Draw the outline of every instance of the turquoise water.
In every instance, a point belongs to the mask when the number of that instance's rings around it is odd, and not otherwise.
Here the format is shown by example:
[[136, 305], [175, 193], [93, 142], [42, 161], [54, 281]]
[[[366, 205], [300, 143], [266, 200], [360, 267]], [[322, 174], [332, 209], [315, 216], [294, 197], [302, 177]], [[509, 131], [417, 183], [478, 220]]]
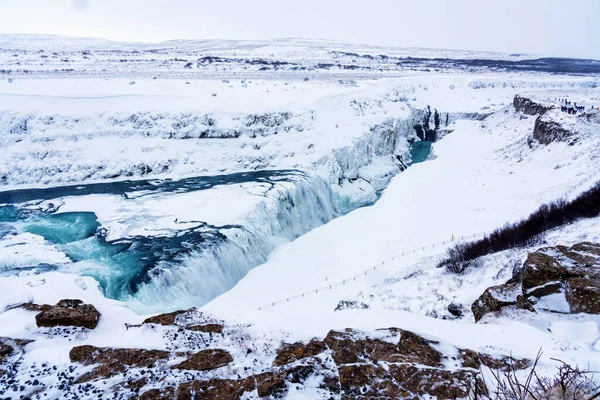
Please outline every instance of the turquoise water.
[[0, 207], [0, 223], [7, 222], [14, 222], [18, 221], [20, 217], [20, 213], [18, 208], [8, 205], [10, 206], [4, 206]]
[[410, 153], [411, 151], [411, 156], [412, 162], [408, 165], [410, 165], [426, 161], [430, 154], [433, 142], [425, 141], [420, 141], [412, 143]]
[[[119, 195], [125, 198], [135, 198], [152, 193], [183, 193], [198, 190], [207, 190], [217, 185], [245, 182], [260, 182], [272, 184], [304, 175], [296, 171], [260, 171], [209, 177], [189, 178], [177, 181], [168, 180], [126, 181], [110, 183], [56, 187], [45, 189], [28, 189], [0, 192], [0, 215], [0, 240], [9, 235], [27, 232], [43, 237], [71, 260], [73, 264], [52, 267], [84, 276], [90, 276], [96, 279], [107, 297], [124, 301], [137, 292], [139, 286], [150, 281], [155, 275], [175, 267], [193, 251], [200, 252], [218, 245], [227, 239], [220, 231], [242, 227], [230, 225], [216, 227], [205, 224], [195, 228], [179, 231], [177, 235], [148, 237], [140, 236], [112, 241], [106, 240], [97, 217], [93, 212], [46, 213], [35, 207], [20, 208], [20, 203], [35, 202], [70, 196], [97, 194], [97, 193]], [[29, 270], [42, 270], [49, 266], [35, 265], [27, 266], [21, 265], [14, 272]]]
[[[240, 280], [248, 269], [264, 262], [273, 247], [262, 237], [254, 237], [239, 225], [212, 226], [205, 223], [170, 236], [139, 236], [109, 241], [94, 212], [77, 212], [55, 213], [43, 212], [37, 205], [40, 200], [51, 200], [64, 197], [97, 194], [120, 195], [126, 200], [164, 193], [181, 193], [210, 189], [214, 186], [245, 182], [255, 182], [272, 185], [282, 181], [296, 182], [299, 189], [295, 195], [282, 199], [281, 215], [264, 216], [279, 221], [281, 233], [289, 236], [290, 240], [331, 219], [328, 209], [329, 192], [325, 184], [319, 186], [299, 171], [260, 171], [219, 176], [190, 178], [177, 181], [132, 181], [0, 192], [0, 220], [0, 242], [7, 236], [28, 232], [42, 237], [69, 258], [73, 263], [54, 265], [48, 264], [9, 266], [8, 273], [55, 269], [96, 279], [107, 297], [128, 302], [133, 296], [147, 303], [168, 302], [181, 297], [206, 293], [208, 299], [213, 298]], [[411, 147], [412, 164], [424, 161], [429, 157], [431, 142], [414, 142]], [[221, 232], [234, 233], [239, 241], [233, 242]], [[315, 221], [321, 211], [323, 220]]]
[[63, 244], [70, 243], [86, 239], [94, 236], [100, 225], [95, 214], [91, 212], [77, 212], [73, 213], [51, 214], [42, 214], [28, 218], [24, 223], [23, 231], [41, 236], [48, 241], [54, 244]]

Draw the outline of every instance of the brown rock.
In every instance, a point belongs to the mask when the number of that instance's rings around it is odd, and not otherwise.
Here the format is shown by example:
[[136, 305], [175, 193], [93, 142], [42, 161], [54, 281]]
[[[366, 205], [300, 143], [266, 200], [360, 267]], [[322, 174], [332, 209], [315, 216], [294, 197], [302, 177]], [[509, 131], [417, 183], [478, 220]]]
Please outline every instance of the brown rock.
[[351, 329], [347, 329], [343, 332], [333, 330], [328, 333], [325, 339], [325, 342], [332, 351], [332, 356], [336, 364], [339, 365], [354, 363], [364, 361], [364, 342], [359, 339], [361, 338], [354, 337], [356, 332]]
[[5, 342], [4, 338], [0, 338], [0, 362], [4, 362], [2, 361], [9, 356], [14, 352], [13, 347], [6, 343]]
[[216, 324], [212, 323], [214, 324], [207, 324], [199, 325], [187, 326], [185, 329], [192, 331], [210, 333], [214, 333], [221, 334], [223, 331], [224, 326], [220, 324]]
[[471, 368], [477, 370], [481, 367], [480, 354], [472, 350], [468, 349], [459, 349], [459, 359], [461, 363], [464, 368]]
[[285, 374], [281, 373], [267, 372], [255, 376], [258, 395], [259, 397], [282, 398], [287, 394], [287, 384], [285, 378]]
[[425, 395], [437, 397], [438, 400], [448, 399], [465, 398], [469, 393], [470, 384], [475, 379], [477, 372], [475, 371], [461, 369], [454, 371], [430, 368], [420, 368], [414, 365], [400, 364], [391, 364], [388, 371], [395, 381], [401, 383], [401, 387], [411, 395], [420, 398]]
[[438, 345], [439, 342], [428, 340], [412, 332], [401, 330], [401, 335], [398, 347], [401, 358], [393, 357], [389, 359], [386, 357], [379, 358], [383, 360], [393, 362], [412, 362], [429, 366], [441, 366], [442, 355], [439, 351], [432, 347], [432, 345]]
[[523, 294], [529, 297], [530, 296], [540, 297], [555, 293], [559, 293], [563, 285], [564, 280], [572, 276], [568, 268], [562, 265], [553, 257], [541, 251], [529, 254], [523, 266], [521, 273], [521, 277]]
[[[259, 374], [254, 376], [256, 383], [259, 397], [280, 398], [284, 398], [288, 391], [288, 383], [302, 384], [312, 375], [317, 372], [313, 363], [306, 365], [301, 365], [290, 368], [277, 371], [272, 371]], [[318, 373], [324, 377], [322, 387], [331, 387], [339, 391], [336, 377], [326, 373], [323, 369], [319, 369]]]
[[171, 400], [175, 398], [174, 393], [175, 395], [175, 390], [172, 386], [159, 389], [152, 389], [145, 392], [141, 394], [138, 398], [140, 400]]
[[546, 113], [553, 106], [546, 106], [536, 102], [528, 98], [516, 94], [513, 100], [513, 104], [515, 111], [524, 113], [525, 114], [533, 116], [534, 115], [542, 115]]
[[174, 325], [177, 316], [187, 312], [188, 310], [180, 310], [169, 313], [162, 314], [151, 317], [143, 321], [143, 324], [147, 324], [170, 325]]
[[[332, 352], [332, 356], [337, 365], [341, 365], [369, 361], [374, 362], [378, 361], [395, 362], [413, 362], [431, 366], [439, 366], [441, 362], [441, 353], [431, 346], [439, 343], [428, 340], [411, 332], [393, 328], [379, 330], [379, 332], [386, 332], [390, 340], [366, 337], [361, 332], [348, 329], [344, 332], [336, 331], [330, 331], [325, 339], [326, 344]], [[394, 343], [394, 339], [399, 337], [398, 342]]]
[[567, 283], [566, 298], [570, 309], [570, 313], [579, 313], [600, 314], [600, 279], [572, 278]]
[[77, 362], [86, 365], [99, 364], [96, 368], [77, 379], [76, 383], [78, 383], [115, 376], [123, 372], [129, 367], [148, 367], [160, 360], [167, 360], [170, 356], [170, 352], [158, 350], [132, 349], [100, 348], [87, 345], [74, 347], [70, 352], [70, 361]]
[[486, 314], [499, 311], [504, 307], [515, 305], [517, 301], [517, 297], [521, 292], [521, 286], [517, 283], [510, 284], [505, 284], [491, 287], [485, 290], [483, 294], [474, 302], [471, 308], [476, 322], [480, 320]]
[[526, 359], [518, 359], [510, 357], [505, 356], [499, 357], [493, 357], [487, 354], [480, 354], [479, 359], [483, 365], [493, 370], [499, 370], [504, 372], [508, 372], [516, 370], [520, 370], [528, 368], [533, 364], [530, 360]]
[[28, 311], [37, 312], [41, 312], [50, 310], [53, 306], [46, 304], [41, 305], [32, 303], [24, 303], [17, 307], [22, 308]]
[[579, 271], [582, 275], [590, 271], [585, 271], [590, 267], [600, 267], [600, 245], [587, 242], [584, 242], [574, 245], [569, 248], [565, 246], [557, 246], [553, 248], [548, 248], [549, 251], [555, 250], [556, 254], [555, 257], [559, 263], [569, 265], [571, 269], [584, 269]]
[[34, 340], [15, 339], [4, 337], [0, 337], [0, 362], [3, 362], [7, 358], [12, 355], [16, 352], [22, 351], [25, 346]]
[[177, 390], [177, 400], [212, 400], [216, 399], [231, 400], [240, 400], [245, 393], [253, 391], [256, 385], [254, 379], [250, 378], [237, 380], [217, 379], [213, 379], [206, 381], [193, 381], [181, 384]]
[[502, 357], [493, 357], [487, 354], [479, 353], [469, 349], [459, 349], [459, 359], [461, 362], [463, 368], [470, 368], [475, 370], [479, 370], [482, 364], [491, 369], [505, 371], [518, 370], [528, 368], [532, 364], [530, 360], [524, 359], [518, 359], [504, 356]]
[[583, 242], [578, 244], [573, 245], [570, 249], [571, 251], [579, 254], [586, 253], [590, 255], [596, 256], [595, 261], [592, 262], [596, 265], [600, 256], [600, 244], [596, 244], [589, 242]]
[[38, 327], [72, 326], [83, 327], [90, 329], [94, 329], [97, 325], [101, 315], [93, 305], [85, 304], [80, 300], [61, 300], [54, 306], [36, 315], [36, 322]]
[[299, 342], [292, 344], [284, 344], [279, 350], [273, 364], [275, 366], [283, 366], [304, 358], [313, 357], [325, 351], [326, 347], [325, 342], [314, 339], [307, 344]]
[[574, 135], [575, 133], [563, 127], [563, 125], [549, 118], [541, 116], [536, 118], [534, 125], [533, 138], [542, 144], [547, 145], [553, 142], [565, 141]]
[[339, 376], [342, 393], [350, 398], [405, 398], [411, 395], [395, 383], [393, 379], [386, 369], [381, 366], [370, 364], [354, 364], [352, 365], [345, 365], [338, 368]]
[[229, 352], [221, 349], [206, 349], [208, 350], [203, 350], [189, 356], [188, 359], [172, 367], [172, 369], [179, 369], [201, 371], [207, 371], [219, 368], [227, 365], [231, 363], [233, 359]]
[[522, 295], [518, 295], [516, 299], [516, 307], [520, 309], [529, 311], [533, 312], [537, 312], [536, 311], [533, 305], [526, 297]]

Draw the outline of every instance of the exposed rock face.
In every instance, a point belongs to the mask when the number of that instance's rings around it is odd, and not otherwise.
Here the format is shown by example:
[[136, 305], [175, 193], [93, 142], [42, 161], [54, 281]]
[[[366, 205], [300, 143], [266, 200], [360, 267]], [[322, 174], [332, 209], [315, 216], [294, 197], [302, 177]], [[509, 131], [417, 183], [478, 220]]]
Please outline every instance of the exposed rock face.
[[279, 366], [286, 365], [299, 360], [309, 357], [313, 357], [325, 351], [326, 347], [325, 343], [316, 339], [313, 339], [307, 344], [299, 342], [292, 344], [284, 344], [279, 350], [276, 358], [273, 364], [275, 366]]
[[515, 111], [524, 113], [525, 114], [533, 116], [534, 115], [543, 115], [553, 107], [543, 105], [534, 101], [530, 99], [516, 94], [513, 100], [513, 104]]
[[6, 343], [5, 344], [5, 340], [2, 339], [4, 338], [0, 338], [0, 363], [2, 363], [7, 357], [13, 353], [13, 347]]
[[[142, 324], [154, 324], [166, 326], [172, 325], [184, 328], [191, 331], [209, 333], [222, 334], [224, 327], [222, 323], [218, 323], [212, 319], [206, 316], [195, 308], [157, 315], [144, 320]], [[196, 320], [200, 319], [204, 321], [204, 323], [198, 324]]]
[[568, 281], [567, 284], [566, 296], [571, 313], [581, 313], [600, 314], [600, 279], [573, 278]]
[[521, 282], [524, 294], [528, 296], [532, 296], [539, 297], [559, 292], [562, 285], [561, 282], [569, 277], [569, 269], [559, 263], [557, 259], [546, 253], [539, 251], [534, 253], [529, 254], [523, 266], [521, 273]]
[[53, 306], [46, 304], [41, 305], [33, 303], [24, 303], [21, 305], [17, 307], [20, 308], [24, 309], [28, 311], [37, 312], [41, 312], [50, 310]]
[[143, 321], [143, 324], [149, 324], [170, 325], [175, 325], [176, 317], [189, 311], [190, 310], [180, 310], [171, 313], [167, 313], [154, 316], [147, 319]]
[[221, 324], [205, 324], [201, 325], [197, 325], [187, 326], [186, 329], [188, 330], [200, 332], [221, 334], [223, 331], [223, 325]]
[[15, 365], [18, 361], [19, 356], [22, 356], [24, 352], [24, 347], [33, 341], [32, 340], [14, 339], [4, 337], [0, 337], [0, 379], [0, 396], [2, 396], [2, 385], [6, 384], [6, 381], [2, 381], [2, 379], [10, 380], [11, 376], [15, 376], [16, 372]]
[[488, 288], [479, 299], [473, 303], [472, 309], [476, 322], [488, 313], [496, 312], [506, 307], [515, 306], [521, 309], [535, 311], [534, 303], [541, 297], [556, 294], [566, 293], [566, 300], [569, 305], [570, 314], [582, 312], [600, 314], [600, 245], [587, 242], [583, 242], [570, 247], [560, 246], [542, 248], [535, 252], [529, 254], [517, 276], [505, 284]]
[[368, 309], [369, 307], [367, 304], [353, 300], [340, 300], [334, 311], [339, 311], [347, 309]]
[[237, 400], [241, 399], [244, 393], [253, 391], [255, 388], [255, 380], [251, 378], [237, 380], [215, 379], [204, 381], [197, 380], [185, 383], [180, 385], [177, 390], [177, 400], [209, 400], [218, 399]]
[[153, 364], [159, 360], [165, 360], [170, 357], [170, 353], [166, 351], [137, 349], [124, 349], [102, 348], [87, 345], [74, 347], [69, 354], [71, 362], [77, 362], [86, 365], [99, 364], [96, 368], [80, 377], [77, 382], [82, 382], [115, 376], [125, 371], [129, 367], [147, 367]]
[[172, 367], [174, 369], [179, 369], [201, 371], [207, 371], [219, 368], [227, 365], [231, 363], [233, 359], [229, 352], [221, 349], [206, 349], [208, 350], [203, 350], [192, 355], [185, 361]]
[[520, 284], [505, 284], [491, 287], [485, 290], [485, 292], [472, 304], [472, 310], [476, 322], [478, 321], [486, 314], [499, 311], [504, 307], [516, 304], [517, 298], [521, 292]]
[[534, 125], [533, 138], [543, 145], [547, 145], [554, 142], [564, 141], [574, 135], [574, 133], [566, 129], [559, 123], [543, 117], [538, 117], [536, 120]]
[[[496, 358], [470, 350], [457, 348], [411, 332], [395, 328], [381, 329], [369, 333], [351, 329], [341, 331], [331, 330], [324, 339], [315, 338], [307, 343], [300, 342], [284, 344], [276, 351], [268, 340], [248, 353], [244, 348], [250, 343], [260, 343], [264, 338], [255, 338], [241, 326], [229, 326], [218, 335], [203, 335], [179, 325], [202, 326], [203, 317], [186, 319], [186, 313], [178, 313], [173, 318], [175, 325], [162, 327], [138, 327], [167, 334], [179, 339], [167, 342], [166, 350], [103, 348], [88, 345], [72, 347], [69, 358], [75, 364], [59, 372], [64, 376], [62, 390], [69, 394], [91, 395], [119, 393], [115, 397], [139, 400], [192, 399], [244, 399], [259, 398], [282, 399], [308, 388], [318, 394], [318, 398], [361, 399], [421, 398], [435, 395], [439, 400], [467, 397], [481, 365], [509, 365], [508, 358]], [[4, 357], [14, 358], [15, 352], [22, 354], [14, 341], [6, 342], [0, 338], [0, 368]], [[509, 360], [520, 369], [529, 365], [527, 360]], [[239, 361], [234, 368], [222, 368], [233, 364], [234, 358]], [[272, 365], [266, 362], [271, 356], [274, 360]], [[263, 358], [255, 354], [259, 351], [263, 351]], [[168, 321], [169, 317], [163, 317], [159, 321]], [[215, 348], [220, 343], [223, 348]]]
[[461, 317], [463, 313], [463, 306], [459, 304], [453, 303], [452, 303], [448, 305], [447, 309], [450, 314], [456, 317]]
[[174, 387], [167, 387], [162, 389], [152, 389], [145, 392], [141, 395], [137, 397], [140, 400], [172, 400], [175, 396]]
[[358, 331], [348, 330], [343, 332], [331, 331], [324, 340], [327, 345], [338, 368], [339, 380], [342, 398], [369, 398], [373, 397], [392, 398], [418, 397], [427, 394], [436, 396], [440, 399], [460, 397], [467, 395], [464, 383], [474, 378], [476, 372], [463, 364], [453, 371], [445, 370], [442, 363], [444, 356], [436, 347], [439, 343], [407, 331], [393, 328], [379, 331], [380, 337], [371, 338]]
[[80, 300], [61, 300], [55, 305], [36, 315], [36, 322], [38, 327], [72, 326], [83, 327], [90, 329], [94, 329], [97, 325], [101, 315], [93, 305], [85, 304]]

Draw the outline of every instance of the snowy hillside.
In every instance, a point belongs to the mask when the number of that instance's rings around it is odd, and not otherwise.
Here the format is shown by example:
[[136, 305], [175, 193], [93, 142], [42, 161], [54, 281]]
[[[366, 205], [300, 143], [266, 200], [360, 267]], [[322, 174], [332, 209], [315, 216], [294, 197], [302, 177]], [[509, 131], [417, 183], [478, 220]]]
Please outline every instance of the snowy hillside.
[[[571, 200], [600, 180], [600, 68], [594, 60], [535, 59], [525, 56], [438, 50], [399, 49], [292, 39], [263, 42], [233, 41], [178, 41], [155, 44], [119, 43], [93, 39], [0, 35], [0, 280], [0, 398], [95, 398], [105, 393], [114, 398], [336, 398], [467, 398], [474, 382], [512, 364], [524, 376], [542, 348], [537, 372], [551, 376], [559, 360], [591, 370], [600, 370], [600, 316], [591, 309], [576, 313], [565, 290], [532, 299], [528, 310], [508, 308], [483, 315], [471, 307], [492, 287], [507, 284], [540, 247], [592, 248], [584, 254], [589, 270], [598, 268], [599, 217], [580, 220], [547, 232], [543, 243], [484, 256], [461, 275], [436, 267], [451, 245], [477, 239], [508, 222], [520, 220], [545, 203], [564, 197]], [[585, 108], [576, 115], [560, 110], [566, 99]]]

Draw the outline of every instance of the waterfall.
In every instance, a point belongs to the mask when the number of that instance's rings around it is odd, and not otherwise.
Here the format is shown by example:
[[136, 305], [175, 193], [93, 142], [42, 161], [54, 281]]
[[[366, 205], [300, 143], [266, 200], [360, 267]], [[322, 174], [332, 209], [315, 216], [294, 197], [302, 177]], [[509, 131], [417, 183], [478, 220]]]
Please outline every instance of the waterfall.
[[330, 221], [339, 215], [339, 204], [335, 203], [338, 197], [333, 195], [327, 183], [315, 175], [301, 174], [294, 179], [277, 185], [246, 220], [242, 227], [236, 227], [220, 231], [226, 236], [225, 240], [201, 250], [195, 250], [178, 259], [176, 265], [169, 262], [161, 262], [149, 272], [151, 279], [139, 285], [137, 291], [125, 299], [135, 311], [156, 312], [202, 305], [230, 289], [253, 268], [265, 262], [270, 254], [277, 246], [291, 241], [313, 229]]

